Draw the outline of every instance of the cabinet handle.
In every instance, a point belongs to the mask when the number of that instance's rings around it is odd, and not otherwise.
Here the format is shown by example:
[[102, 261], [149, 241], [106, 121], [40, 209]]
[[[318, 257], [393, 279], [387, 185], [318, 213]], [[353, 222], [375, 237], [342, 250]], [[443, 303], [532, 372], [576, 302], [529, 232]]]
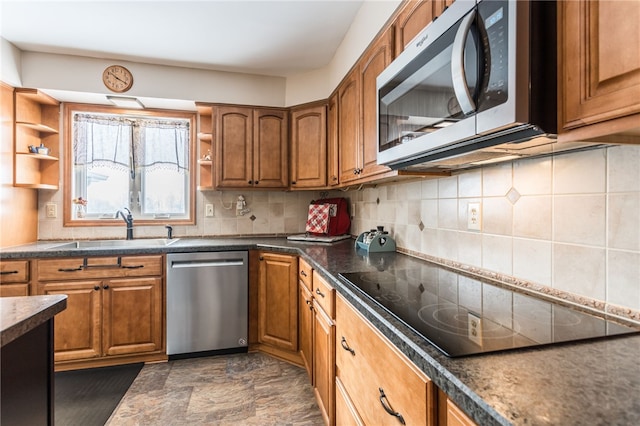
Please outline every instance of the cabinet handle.
[[100, 290], [100, 286], [96, 285], [95, 287], [94, 285], [94, 290], [96, 291]]
[[259, 258], [260, 261], [263, 261], [264, 259], [263, 255], [262, 257], [261, 255]]
[[109, 285], [105, 285], [104, 284], [103, 289], [108, 290], [109, 289]]
[[256, 185], [260, 184], [259, 183], [259, 181], [257, 180], [253, 183]]
[[296, 185], [296, 181], [292, 181], [291, 183], [292, 185]]
[[142, 268], [145, 266], [143, 265], [121, 265], [121, 268], [128, 269], [137, 269]]
[[14, 271], [2, 271], [1, 270], [0, 275], [4, 275], [17, 274], [20, 272], [16, 270], [12, 270]]
[[385, 394], [382, 388], [379, 388], [380, 395], [379, 399], [381, 404], [387, 413], [397, 418], [399, 422], [403, 425], [405, 425], [406, 424], [404, 419], [402, 415], [398, 412], [394, 411], [389, 404]]
[[250, 180], [249, 179], [248, 184], [252, 185], [254, 183], [252, 182], [254, 181]]
[[317, 294], [322, 297], [324, 298], [325, 297], [325, 293], [324, 295], [319, 289], [316, 289], [316, 294]]
[[[307, 277], [307, 275], [305, 271], [303, 269], [300, 273], [303, 277]], [[18, 272], [16, 271], [15, 271], [16, 273]]]
[[341, 339], [341, 345], [343, 349], [351, 353], [352, 356], [355, 356], [355, 350], [349, 347], [349, 346], [344, 336], [342, 336]]
[[80, 266], [76, 268], [59, 268], [58, 271], [61, 272], [69, 272], [82, 271], [83, 267], [84, 266]]
[[337, 176], [333, 176], [332, 179], [334, 181], [338, 181], [338, 177]]

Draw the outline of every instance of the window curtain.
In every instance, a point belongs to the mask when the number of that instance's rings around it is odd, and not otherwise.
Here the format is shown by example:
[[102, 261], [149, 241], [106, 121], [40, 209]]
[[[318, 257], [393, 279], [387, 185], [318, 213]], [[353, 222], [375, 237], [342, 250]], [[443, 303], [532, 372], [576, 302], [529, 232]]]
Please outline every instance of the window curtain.
[[135, 118], [127, 117], [77, 113], [73, 116], [75, 122], [73, 139], [74, 157], [74, 165], [84, 165], [90, 168], [96, 166], [120, 169], [130, 171], [133, 177], [136, 169], [154, 170], [159, 168], [174, 169], [181, 173], [187, 172], [189, 168], [189, 120], [184, 120]]

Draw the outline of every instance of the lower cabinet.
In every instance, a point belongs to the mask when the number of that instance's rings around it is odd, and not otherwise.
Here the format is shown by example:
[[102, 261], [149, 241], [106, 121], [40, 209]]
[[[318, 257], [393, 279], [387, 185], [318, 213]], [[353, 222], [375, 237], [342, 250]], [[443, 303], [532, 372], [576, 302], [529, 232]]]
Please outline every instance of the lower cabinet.
[[0, 297], [29, 296], [29, 260], [6, 260], [0, 262]]
[[476, 423], [471, 419], [456, 405], [452, 402], [442, 390], [438, 390], [438, 404], [439, 426], [476, 426]]
[[341, 403], [337, 405], [336, 419], [351, 419], [345, 423], [373, 425], [435, 425], [437, 404], [434, 385], [424, 373], [418, 369], [383, 336], [375, 329], [341, 297], [336, 298], [336, 381], [342, 386]]
[[287, 360], [300, 364], [300, 356], [298, 350], [298, 288], [297, 284], [298, 266], [298, 256], [259, 251], [257, 308], [258, 312], [257, 331], [258, 349]]
[[67, 294], [67, 309], [56, 316], [54, 324], [54, 357], [57, 371], [85, 365], [90, 366], [110, 365], [138, 361], [166, 360], [164, 336], [164, 294], [162, 272], [164, 263], [161, 256], [129, 256], [102, 258], [75, 258], [37, 261], [38, 281], [37, 294]]

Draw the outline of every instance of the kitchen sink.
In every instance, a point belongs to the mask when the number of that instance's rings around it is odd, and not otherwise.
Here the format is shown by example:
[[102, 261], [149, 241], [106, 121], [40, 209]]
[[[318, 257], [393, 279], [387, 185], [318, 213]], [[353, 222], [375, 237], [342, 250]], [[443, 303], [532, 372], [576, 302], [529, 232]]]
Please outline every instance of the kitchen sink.
[[60, 249], [72, 249], [95, 248], [124, 248], [147, 247], [161, 247], [168, 246], [180, 240], [176, 238], [172, 239], [160, 238], [158, 239], [144, 239], [122, 240], [79, 240], [66, 243], [62, 243], [51, 248]]

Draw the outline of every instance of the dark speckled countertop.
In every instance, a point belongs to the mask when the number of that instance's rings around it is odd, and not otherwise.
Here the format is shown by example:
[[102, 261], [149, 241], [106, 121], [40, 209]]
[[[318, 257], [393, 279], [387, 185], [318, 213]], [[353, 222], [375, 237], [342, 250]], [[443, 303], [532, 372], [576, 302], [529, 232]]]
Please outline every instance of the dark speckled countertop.
[[49, 295], [43, 296], [5, 297], [0, 298], [0, 347], [4, 346], [27, 333], [50, 319], [56, 314], [66, 309], [66, 295]]
[[21, 258], [152, 253], [264, 249], [302, 255], [306, 259], [335, 286], [336, 290], [358, 310], [422, 370], [459, 406], [480, 425], [584, 425], [640, 425], [640, 363], [637, 358], [640, 351], [640, 334], [586, 342], [572, 343], [459, 358], [449, 358], [408, 327], [374, 303], [362, 297], [351, 285], [338, 278], [339, 273], [372, 271], [382, 268], [388, 270], [418, 268], [427, 262], [398, 253], [373, 254], [369, 256], [356, 251], [352, 240], [331, 244], [322, 244], [288, 241], [283, 238], [213, 238], [209, 239], [182, 239], [167, 247], [139, 247], [128, 249], [56, 249], [54, 243], [41, 243], [0, 250], [0, 258]]

